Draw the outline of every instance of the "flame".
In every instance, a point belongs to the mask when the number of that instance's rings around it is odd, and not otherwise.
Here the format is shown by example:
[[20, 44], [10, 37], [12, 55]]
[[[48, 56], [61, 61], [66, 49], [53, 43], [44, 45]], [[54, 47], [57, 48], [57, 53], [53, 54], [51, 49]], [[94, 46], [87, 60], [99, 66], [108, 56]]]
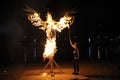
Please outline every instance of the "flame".
[[43, 21], [40, 16], [37, 12], [32, 13], [34, 14], [28, 14], [28, 20], [31, 21], [32, 25], [37, 26], [39, 26], [39, 29], [41, 29], [45, 31], [46, 33], [46, 40], [45, 49], [43, 53], [44, 60], [45, 59], [51, 57], [53, 57], [57, 50], [56, 43], [56, 31], [61, 32], [64, 28], [68, 27], [68, 29], [71, 24], [72, 24], [73, 20], [73, 16], [69, 16], [67, 12], [63, 17], [60, 18], [59, 22], [53, 20], [52, 15], [48, 12], [46, 17], [46, 21]]

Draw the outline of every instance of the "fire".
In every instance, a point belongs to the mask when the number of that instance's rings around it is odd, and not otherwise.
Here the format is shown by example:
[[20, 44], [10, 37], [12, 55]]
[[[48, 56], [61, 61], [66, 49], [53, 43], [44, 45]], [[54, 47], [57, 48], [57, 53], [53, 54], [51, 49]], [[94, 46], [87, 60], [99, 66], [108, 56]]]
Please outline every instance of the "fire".
[[[56, 31], [61, 32], [63, 29], [68, 27], [69, 28], [72, 23], [74, 19], [73, 20], [74, 17], [73, 16], [69, 16], [67, 12], [63, 17], [62, 16], [58, 22], [54, 20], [53, 21], [52, 15], [48, 12], [46, 17], [46, 21], [43, 21], [38, 13], [34, 10], [34, 11], [31, 12], [33, 13], [27, 14], [29, 22], [30, 20], [32, 24], [32, 25], [40, 27], [38, 28], [41, 29], [45, 31], [46, 33], [46, 40], [45, 49], [43, 53], [43, 55], [44, 59], [48, 58], [53, 57], [57, 50], [56, 43]], [[30, 12], [30, 10], [26, 10], [28, 9], [25, 10]]]

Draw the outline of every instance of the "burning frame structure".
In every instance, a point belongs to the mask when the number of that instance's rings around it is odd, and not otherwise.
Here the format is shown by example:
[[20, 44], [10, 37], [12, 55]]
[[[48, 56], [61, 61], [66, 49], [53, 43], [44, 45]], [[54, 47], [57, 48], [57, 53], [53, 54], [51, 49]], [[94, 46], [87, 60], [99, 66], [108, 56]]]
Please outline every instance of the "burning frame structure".
[[[59, 19], [61, 20], [57, 21], [53, 20], [52, 15], [48, 12], [46, 16], [46, 20], [44, 21], [43, 21], [38, 12], [31, 8], [27, 6], [26, 5], [26, 9], [24, 9], [27, 13], [28, 20], [32, 23], [33, 26], [38, 27], [40, 28], [38, 29], [45, 31], [46, 33], [46, 41], [45, 48], [43, 54], [44, 61], [45, 59], [49, 59], [49, 61], [47, 65], [46, 65], [44, 69], [49, 65], [51, 66], [51, 68], [50, 72], [53, 76], [53, 62], [59, 69], [59, 64], [58, 66], [54, 59], [54, 54], [55, 54], [57, 50], [56, 43], [56, 32], [61, 32], [64, 28], [68, 28], [69, 29], [71, 24], [72, 24], [74, 20], [74, 16], [69, 16], [68, 12], [66, 12], [64, 16]], [[61, 69], [60, 70], [61, 72]]]

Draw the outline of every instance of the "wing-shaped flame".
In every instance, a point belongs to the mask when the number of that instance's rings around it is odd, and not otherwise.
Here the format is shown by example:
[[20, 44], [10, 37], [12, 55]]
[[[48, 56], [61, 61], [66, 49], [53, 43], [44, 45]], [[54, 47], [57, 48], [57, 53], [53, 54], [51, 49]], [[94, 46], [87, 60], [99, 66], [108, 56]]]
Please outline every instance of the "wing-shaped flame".
[[62, 29], [63, 31], [63, 29], [68, 27], [68, 29], [73, 22], [74, 21], [74, 17], [73, 16], [69, 16], [69, 14], [67, 13], [62, 17], [60, 18], [59, 22], [58, 22], [54, 20], [53, 21], [52, 15], [48, 12], [46, 17], [46, 21], [43, 21], [39, 15], [36, 11], [28, 7], [25, 11], [29, 12], [33, 12], [27, 15], [28, 16], [28, 20], [31, 21], [32, 25], [37, 26], [39, 26], [40, 29], [45, 30], [46, 34], [46, 37], [47, 41], [46, 39], [45, 49], [43, 55], [44, 58], [48, 58], [52, 56], [53, 58], [54, 54], [54, 52], [55, 54], [57, 50], [56, 43], [56, 31], [61, 32]]

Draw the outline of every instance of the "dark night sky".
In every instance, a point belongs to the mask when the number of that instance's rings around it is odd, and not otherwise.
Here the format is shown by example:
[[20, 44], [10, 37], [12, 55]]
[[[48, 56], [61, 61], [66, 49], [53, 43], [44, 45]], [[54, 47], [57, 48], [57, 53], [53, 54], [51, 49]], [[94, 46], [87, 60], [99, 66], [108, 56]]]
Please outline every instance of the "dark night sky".
[[24, 15], [24, 11], [22, 10], [25, 6], [27, 3], [27, 5], [41, 13], [41, 15], [45, 16], [45, 14], [43, 14], [46, 10], [50, 10], [48, 11], [52, 12], [54, 19], [59, 19], [63, 14], [64, 16], [65, 11], [69, 11], [75, 8], [79, 11], [76, 15], [75, 13], [76, 19], [76, 21], [74, 23], [79, 30], [81, 30], [78, 32], [83, 32], [85, 34], [86, 32], [90, 32], [92, 33], [100, 30], [104, 32], [114, 32], [110, 30], [112, 30], [116, 31], [117, 29], [118, 28], [114, 26], [113, 18], [114, 18], [113, 12], [114, 8], [113, 7], [113, 3], [112, 1], [107, 2], [100, 0], [97, 1], [93, 0], [90, 1], [86, 0], [56, 0], [43, 0], [45, 1], [37, 0], [23, 0], [19, 1], [15, 0], [10, 0], [12, 1], [4, 1], [1, 3], [1, 24], [6, 24], [7, 20], [9, 22], [11, 18], [15, 18], [19, 20], [22, 18], [20, 17], [24, 18], [23, 15]]
[[22, 10], [25, 6], [27, 3], [27, 5], [41, 13], [42, 16], [46, 16], [45, 15], [44, 13], [48, 10], [52, 13], [55, 20], [57, 20], [62, 16], [63, 16], [66, 11], [69, 11], [75, 8], [75, 9], [79, 11], [76, 15], [75, 13], [76, 18], [74, 23], [73, 26], [76, 26], [77, 31], [80, 32], [81, 36], [85, 34], [86, 35], [95, 34], [99, 32], [99, 33], [103, 32], [108, 34], [109, 33], [113, 34], [115, 33], [112, 33], [117, 31], [118, 34], [118, 29], [114, 24], [114, 20], [113, 9], [114, 11], [113, 3], [115, 3], [111, 1], [107, 2], [106, 2], [103, 0], [97, 0], [99, 1], [91, 0], [92, 1], [84, 0], [56, 0], [43, 0], [45, 1], [37, 0], [23, 0], [19, 1], [15, 0], [10, 0], [12, 1], [4, 1], [1, 3], [1, 25], [7, 24], [6, 23], [11, 21], [11, 19], [14, 19], [16, 21], [15, 19], [19, 20], [17, 22], [21, 24], [21, 25], [25, 25], [21, 23], [23, 22], [22, 21], [25, 16], [24, 11]]
[[[70, 11], [74, 9], [78, 11], [78, 13], [72, 15], [75, 15], [75, 20], [72, 26], [71, 27], [71, 33], [73, 34], [72, 37], [77, 36], [78, 42], [80, 42], [81, 45], [86, 45], [88, 38], [88, 37], [100, 35], [108, 36], [112, 37], [117, 35], [118, 37], [119, 32], [118, 28], [114, 24], [114, 16], [116, 15], [113, 15], [114, 11], [113, 12], [114, 8], [113, 6], [114, 2], [110, 1], [109, 2], [105, 2], [105, 0], [64, 0], [18, 0], [11, 0], [7, 1], [5, 0], [0, 3], [1, 8], [0, 17], [0, 35], [2, 47], [1, 52], [4, 53], [4, 52], [8, 53], [11, 51], [12, 54], [11, 48], [15, 49], [17, 48], [15, 47], [20, 48], [19, 46], [21, 43], [22, 41], [24, 44], [25, 35], [30, 35], [34, 34], [33, 27], [27, 19], [25, 12], [23, 9], [23, 7], [24, 9], [26, 4], [30, 7], [40, 12], [44, 19], [45, 15], [45, 13], [48, 9], [52, 14], [54, 19], [57, 20], [62, 16], [63, 16], [66, 11]], [[67, 35], [65, 31], [67, 31], [68, 30], [64, 30], [61, 34], [62, 35]], [[7, 55], [13, 56], [14, 55], [8, 54]], [[6, 56], [6, 54], [4, 55], [1, 56]], [[29, 39], [27, 42], [29, 43]], [[16, 51], [19, 52], [19, 51], [20, 50]]]

